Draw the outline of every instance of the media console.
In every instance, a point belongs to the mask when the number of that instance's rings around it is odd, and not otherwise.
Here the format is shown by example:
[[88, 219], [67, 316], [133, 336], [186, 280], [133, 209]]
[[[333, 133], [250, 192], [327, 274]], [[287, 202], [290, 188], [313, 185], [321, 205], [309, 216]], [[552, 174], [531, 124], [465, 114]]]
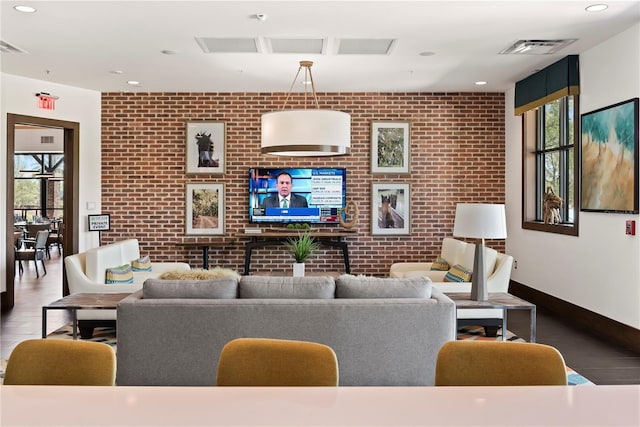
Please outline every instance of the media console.
[[[249, 275], [252, 251], [256, 248], [283, 244], [290, 238], [299, 236], [302, 231], [290, 230], [284, 230], [275, 232], [270, 231], [258, 233], [239, 233], [235, 235], [238, 237], [249, 237], [250, 239], [245, 246], [245, 250], [244, 275]], [[355, 231], [309, 231], [309, 234], [312, 236], [324, 246], [335, 247], [342, 250], [346, 274], [350, 274], [350, 267], [348, 249], [348, 244], [342, 238], [355, 235]]]

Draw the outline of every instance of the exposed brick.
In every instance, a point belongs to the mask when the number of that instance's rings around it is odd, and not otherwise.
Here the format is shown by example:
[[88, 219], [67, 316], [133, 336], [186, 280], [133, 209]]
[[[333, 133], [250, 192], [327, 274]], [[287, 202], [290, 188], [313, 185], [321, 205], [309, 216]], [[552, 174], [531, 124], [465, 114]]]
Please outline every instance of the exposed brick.
[[[201, 266], [201, 250], [179, 247], [175, 243], [194, 238], [185, 236], [185, 187], [187, 183], [224, 183], [226, 192], [225, 232], [232, 237], [248, 225], [248, 168], [253, 167], [293, 167], [330, 166], [347, 168], [347, 197], [359, 204], [359, 217], [356, 225], [357, 235], [348, 238], [352, 273], [386, 276], [391, 263], [401, 261], [430, 261], [438, 255], [442, 238], [452, 234], [456, 202], [505, 203], [505, 158], [504, 95], [500, 93], [319, 93], [320, 108], [338, 109], [351, 114], [352, 148], [350, 155], [330, 158], [284, 158], [260, 155], [260, 117], [262, 113], [280, 109], [287, 93], [173, 93], [103, 93], [102, 99], [102, 211], [111, 214], [111, 230], [102, 235], [103, 244], [127, 238], [139, 238], [143, 253], [158, 261], [185, 261], [196, 267]], [[226, 125], [227, 172], [223, 175], [185, 175], [186, 122], [196, 120], [223, 121]], [[372, 174], [370, 170], [370, 145], [371, 121], [406, 121], [411, 123], [411, 174]], [[411, 183], [411, 236], [371, 236], [371, 184], [380, 182]], [[276, 247], [255, 250], [251, 266], [254, 273], [269, 271], [290, 271], [293, 259]], [[210, 264], [243, 271], [245, 239], [241, 239], [224, 249], [210, 248]], [[328, 248], [307, 262], [307, 271], [344, 271], [340, 251]], [[289, 99], [287, 108], [304, 108], [303, 99]], [[504, 250], [504, 243], [495, 241], [488, 244], [500, 250]]]

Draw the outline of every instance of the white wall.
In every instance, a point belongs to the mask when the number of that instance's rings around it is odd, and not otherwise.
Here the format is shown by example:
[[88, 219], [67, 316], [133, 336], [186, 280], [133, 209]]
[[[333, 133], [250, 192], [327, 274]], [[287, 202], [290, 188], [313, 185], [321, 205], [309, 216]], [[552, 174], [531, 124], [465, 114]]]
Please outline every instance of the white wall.
[[[99, 92], [30, 79], [2, 73], [0, 80], [0, 170], [6, 170], [7, 163], [6, 142], [7, 131], [6, 122], [8, 113], [62, 120], [79, 123], [80, 157], [79, 198], [80, 202], [79, 249], [83, 250], [98, 246], [98, 236], [96, 232], [87, 232], [86, 218], [89, 213], [99, 213], [101, 208], [101, 96]], [[46, 92], [59, 97], [55, 110], [38, 109], [35, 93]], [[6, 214], [13, 215], [6, 211], [6, 175], [0, 172], [0, 218], [6, 218]], [[6, 291], [6, 263], [0, 261], [0, 291]], [[0, 229], [0, 241], [6, 241], [6, 231], [4, 220]], [[0, 259], [6, 260], [6, 245], [0, 245]], [[90, 202], [95, 204], [95, 209], [89, 212], [86, 205]]]
[[[506, 95], [506, 136], [507, 140], [506, 157], [506, 197], [508, 224], [507, 250], [517, 261], [517, 268], [512, 271], [512, 279], [523, 284], [630, 326], [640, 329], [640, 235], [632, 236], [625, 235], [625, 220], [635, 220], [640, 229], [640, 215], [579, 212], [579, 237], [560, 235], [521, 229], [521, 184], [522, 162], [521, 119], [513, 114], [514, 94], [511, 90]], [[640, 96], [640, 23], [580, 55], [580, 113], [586, 113], [619, 102]]]

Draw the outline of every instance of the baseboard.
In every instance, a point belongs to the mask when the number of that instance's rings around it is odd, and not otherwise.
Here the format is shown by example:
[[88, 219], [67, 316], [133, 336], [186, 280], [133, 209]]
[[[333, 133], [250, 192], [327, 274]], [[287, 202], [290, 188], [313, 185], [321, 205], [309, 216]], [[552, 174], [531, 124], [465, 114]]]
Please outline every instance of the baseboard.
[[628, 349], [640, 354], [640, 330], [634, 328], [573, 304], [511, 280], [509, 288], [510, 293], [526, 300], [546, 309], [567, 323], [579, 327], [588, 329], [598, 336], [599, 339], [604, 339], [613, 343], [621, 345]]

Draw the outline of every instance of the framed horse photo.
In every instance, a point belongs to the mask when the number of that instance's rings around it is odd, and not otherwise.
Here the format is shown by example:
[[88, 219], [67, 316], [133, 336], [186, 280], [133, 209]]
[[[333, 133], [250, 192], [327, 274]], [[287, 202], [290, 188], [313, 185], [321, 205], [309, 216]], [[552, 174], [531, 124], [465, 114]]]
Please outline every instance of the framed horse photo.
[[410, 235], [410, 183], [373, 183], [372, 188], [371, 231], [372, 235]]
[[186, 174], [222, 174], [225, 172], [226, 160], [226, 128], [224, 122], [197, 121], [186, 123]]

